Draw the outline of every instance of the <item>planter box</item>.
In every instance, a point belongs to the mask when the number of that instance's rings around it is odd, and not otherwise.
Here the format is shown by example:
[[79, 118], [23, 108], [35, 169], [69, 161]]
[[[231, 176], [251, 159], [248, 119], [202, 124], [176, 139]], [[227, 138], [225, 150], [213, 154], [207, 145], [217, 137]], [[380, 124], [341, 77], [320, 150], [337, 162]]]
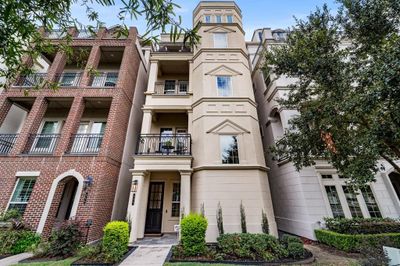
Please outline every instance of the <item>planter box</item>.
[[88, 265], [95, 266], [114, 266], [118, 265], [123, 261], [131, 254], [135, 251], [137, 247], [136, 246], [134, 247], [129, 247], [129, 249], [128, 251], [121, 260], [122, 261], [113, 264], [111, 263], [93, 262], [80, 262], [81, 259], [79, 259], [72, 263], [71, 266], [90, 266]]

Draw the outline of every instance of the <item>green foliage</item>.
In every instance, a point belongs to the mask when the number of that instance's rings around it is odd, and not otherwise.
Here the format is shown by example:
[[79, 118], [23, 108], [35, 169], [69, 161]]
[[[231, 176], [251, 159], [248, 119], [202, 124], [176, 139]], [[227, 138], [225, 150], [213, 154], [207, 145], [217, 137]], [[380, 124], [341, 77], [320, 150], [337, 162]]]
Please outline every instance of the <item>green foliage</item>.
[[262, 232], [266, 234], [269, 234], [269, 226], [268, 219], [265, 212], [264, 211], [263, 209], [262, 212], [262, 223], [261, 221]]
[[218, 202], [217, 212], [216, 217], [217, 221], [217, 225], [219, 234], [220, 235], [224, 234], [223, 221], [222, 208], [220, 202]]
[[400, 168], [394, 162], [400, 155], [400, 79], [398, 74], [400, 70], [400, 6], [399, 1], [387, 0], [352, 1], [348, 0], [337, 0], [341, 6], [339, 15], [333, 16], [326, 6], [310, 14], [306, 20], [297, 20], [295, 25], [290, 31], [285, 45], [275, 46], [265, 56], [264, 72], [268, 74], [272, 71], [279, 76], [295, 77], [297, 81], [289, 89], [287, 97], [279, 100], [280, 108], [296, 110], [300, 113], [289, 121], [290, 126], [277, 146], [271, 148], [277, 158], [285, 157], [294, 163], [297, 169], [314, 165], [316, 158], [325, 158], [344, 176], [349, 178], [353, 187], [362, 187], [369, 182], [374, 181], [374, 175], [379, 170], [377, 164], [379, 159], [383, 158], [399, 172]]
[[21, 217], [21, 216], [20, 212], [16, 209], [9, 209], [11, 210], [4, 211], [0, 213], [0, 222], [5, 222], [9, 221], [13, 219], [20, 219]]
[[281, 239], [281, 243], [287, 248], [290, 243], [297, 243], [302, 244], [302, 242], [299, 237], [287, 234], [284, 234]]
[[102, 244], [102, 251], [107, 262], [116, 262], [120, 260], [128, 250], [129, 238], [129, 226], [127, 222], [119, 221], [112, 221], [105, 226], [103, 230], [104, 234]]
[[218, 237], [218, 246], [221, 251], [228, 256], [237, 258], [242, 259], [261, 260], [270, 261], [281, 258], [284, 258], [288, 256], [288, 252], [287, 252], [282, 244], [274, 237], [270, 235], [262, 234], [237, 233], [235, 234], [224, 234]]
[[97, 244], [95, 245], [87, 245], [80, 248], [77, 253], [77, 257], [83, 258], [92, 257], [96, 255], [101, 254], [101, 245], [97, 245]]
[[342, 234], [326, 230], [315, 230], [316, 237], [318, 241], [325, 244], [347, 252], [359, 252], [366, 247], [370, 247], [381, 248], [381, 245], [385, 244], [395, 247], [400, 248], [400, 233], [367, 234], [352, 235], [348, 234]]
[[398, 220], [387, 218], [354, 218], [350, 219], [344, 218], [324, 218], [327, 229], [338, 233], [349, 234], [372, 234], [389, 233], [393, 233], [400, 232], [400, 221]]
[[245, 209], [242, 202], [241, 201], [240, 207], [240, 211], [241, 223], [241, 227], [242, 233], [247, 233], [247, 229], [246, 218]]
[[4, 230], [0, 232], [0, 254], [18, 254], [27, 251], [34, 245], [38, 244], [41, 238], [35, 233], [31, 231], [23, 230]]
[[40, 248], [43, 249], [39, 256], [50, 257], [61, 257], [66, 258], [75, 254], [81, 244], [82, 236], [82, 232], [80, 231], [80, 227], [79, 223], [72, 221], [67, 221], [63, 223], [59, 229], [53, 231], [47, 243], [43, 243]]
[[198, 214], [190, 214], [186, 216], [181, 220], [181, 242], [184, 252], [185, 256], [196, 256], [204, 253], [206, 249], [206, 245], [205, 238], [208, 223], [206, 218]]
[[305, 250], [302, 243], [291, 242], [290, 244], [289, 242], [287, 249], [289, 256], [290, 257], [296, 259], [302, 258], [304, 255]]

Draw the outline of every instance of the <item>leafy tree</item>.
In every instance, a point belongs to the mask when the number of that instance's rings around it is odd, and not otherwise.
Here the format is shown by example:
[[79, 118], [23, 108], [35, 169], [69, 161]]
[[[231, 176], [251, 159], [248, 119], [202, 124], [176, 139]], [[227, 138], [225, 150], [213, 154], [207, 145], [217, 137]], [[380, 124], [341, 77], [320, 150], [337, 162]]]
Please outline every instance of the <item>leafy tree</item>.
[[[0, 75], [10, 81], [14, 80], [19, 73], [28, 74], [32, 72], [27, 64], [21, 64], [24, 58], [31, 62], [35, 62], [42, 53], [51, 53], [57, 49], [64, 52], [68, 55], [72, 55], [72, 50], [69, 45], [72, 37], [66, 34], [70, 26], [86, 30], [94, 34], [98, 28], [104, 25], [96, 10], [96, 6], [103, 6], [109, 8], [110, 12], [115, 12], [120, 24], [116, 33], [116, 37], [128, 35], [128, 28], [125, 24], [125, 20], [144, 16], [147, 22], [147, 32], [141, 36], [146, 42], [157, 41], [157, 36], [149, 36], [154, 31], [166, 32], [169, 28], [171, 35], [171, 40], [175, 41], [182, 35], [185, 44], [192, 46], [198, 43], [200, 38], [197, 33], [199, 24], [193, 29], [182, 28], [181, 17], [175, 15], [174, 10], [180, 7], [171, 0], [128, 0], [122, 1], [123, 6], [117, 11], [115, 0], [51, 0], [1, 0], [0, 5], [0, 64], [4, 65], [0, 70]], [[56, 48], [38, 31], [38, 27], [43, 27], [47, 32], [56, 28], [65, 35], [64, 40]], [[84, 25], [77, 20], [70, 11], [73, 4], [80, 4], [86, 13], [91, 25]], [[0, 85], [8, 88], [7, 84]]]
[[338, 0], [341, 7], [337, 15], [332, 15], [326, 5], [310, 14], [306, 20], [297, 20], [295, 26], [289, 30], [286, 44], [269, 50], [265, 56], [266, 63], [262, 69], [266, 72], [273, 71], [278, 75], [297, 77], [297, 82], [290, 87], [287, 96], [279, 101], [283, 108], [298, 110], [299, 115], [290, 119], [290, 128], [285, 133], [278, 147], [273, 147], [272, 151], [279, 156], [287, 156], [298, 169], [313, 165], [316, 159], [326, 159], [343, 175], [350, 178], [350, 183], [359, 188], [374, 179], [374, 174], [384, 166], [377, 163], [382, 157], [400, 173], [400, 168], [394, 161], [400, 157], [400, 39], [399, 31], [400, 25], [400, 0]]

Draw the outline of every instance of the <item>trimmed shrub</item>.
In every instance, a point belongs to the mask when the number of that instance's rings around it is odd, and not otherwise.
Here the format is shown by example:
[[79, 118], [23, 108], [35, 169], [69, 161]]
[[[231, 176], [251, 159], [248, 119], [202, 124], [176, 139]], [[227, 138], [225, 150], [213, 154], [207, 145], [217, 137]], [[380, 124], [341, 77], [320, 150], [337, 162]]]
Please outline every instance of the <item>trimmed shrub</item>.
[[287, 234], [284, 234], [281, 239], [281, 243], [285, 245], [285, 247], [288, 247], [289, 243], [296, 243], [303, 244], [303, 243], [300, 239], [299, 237]]
[[74, 255], [80, 246], [81, 244], [81, 240], [83, 235], [80, 230], [80, 226], [78, 222], [74, 221], [65, 221], [59, 229], [53, 231], [49, 239], [48, 243], [43, 243], [42, 248], [44, 249], [42, 254], [37, 255], [47, 257], [61, 257], [65, 258]]
[[21, 217], [21, 216], [20, 212], [16, 209], [11, 209], [0, 213], [0, 222], [7, 222], [12, 220], [13, 219], [20, 219]]
[[242, 233], [247, 233], [247, 229], [246, 218], [245, 209], [242, 202], [240, 204], [240, 211], [241, 221], [241, 225]]
[[302, 258], [304, 255], [305, 250], [303, 244], [304, 243], [293, 242], [289, 242], [287, 248], [288, 253], [289, 257], [296, 259]]
[[238, 233], [234, 234], [225, 234], [217, 238], [219, 249], [225, 254], [234, 258], [244, 259], [259, 260], [271, 261], [277, 259], [287, 257], [288, 253], [275, 237], [265, 234], [261, 234]]
[[5, 230], [0, 232], [0, 254], [18, 254], [26, 251], [30, 249], [34, 245], [38, 244], [40, 242], [40, 238], [35, 232], [24, 230]]
[[350, 219], [344, 218], [325, 218], [325, 223], [328, 230], [339, 233], [346, 234], [370, 234], [393, 233], [400, 232], [400, 221], [398, 220], [387, 218], [354, 218]]
[[223, 221], [222, 208], [220, 202], [218, 202], [217, 212], [216, 216], [217, 222], [217, 226], [219, 234], [220, 235], [224, 234]]
[[112, 221], [105, 226], [103, 230], [104, 234], [102, 242], [102, 251], [107, 262], [116, 262], [120, 260], [128, 250], [129, 238], [129, 226], [127, 222], [119, 221]]
[[400, 248], [400, 233], [394, 233], [372, 234], [361, 234], [357, 235], [343, 234], [326, 230], [315, 230], [316, 237], [318, 240], [320, 242], [344, 251], [349, 252], [360, 252], [365, 246], [381, 248], [386, 243], [391, 246], [396, 248]]
[[269, 234], [269, 226], [268, 219], [266, 214], [263, 209], [262, 212], [262, 223], [261, 221], [262, 232], [266, 234]]
[[183, 248], [185, 256], [194, 256], [203, 254], [206, 250], [206, 246], [205, 237], [208, 224], [207, 219], [201, 215], [197, 214], [190, 214], [184, 217], [181, 221], [181, 241]]

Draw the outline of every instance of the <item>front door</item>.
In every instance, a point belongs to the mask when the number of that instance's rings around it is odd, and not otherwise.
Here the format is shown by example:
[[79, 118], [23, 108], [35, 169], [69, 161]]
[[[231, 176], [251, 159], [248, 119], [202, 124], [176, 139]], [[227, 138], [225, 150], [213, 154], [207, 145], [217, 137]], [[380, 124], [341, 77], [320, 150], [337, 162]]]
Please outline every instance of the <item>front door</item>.
[[149, 195], [147, 210], [145, 230], [145, 233], [151, 233], [156, 234], [161, 233], [163, 206], [164, 186], [164, 182], [150, 182]]

